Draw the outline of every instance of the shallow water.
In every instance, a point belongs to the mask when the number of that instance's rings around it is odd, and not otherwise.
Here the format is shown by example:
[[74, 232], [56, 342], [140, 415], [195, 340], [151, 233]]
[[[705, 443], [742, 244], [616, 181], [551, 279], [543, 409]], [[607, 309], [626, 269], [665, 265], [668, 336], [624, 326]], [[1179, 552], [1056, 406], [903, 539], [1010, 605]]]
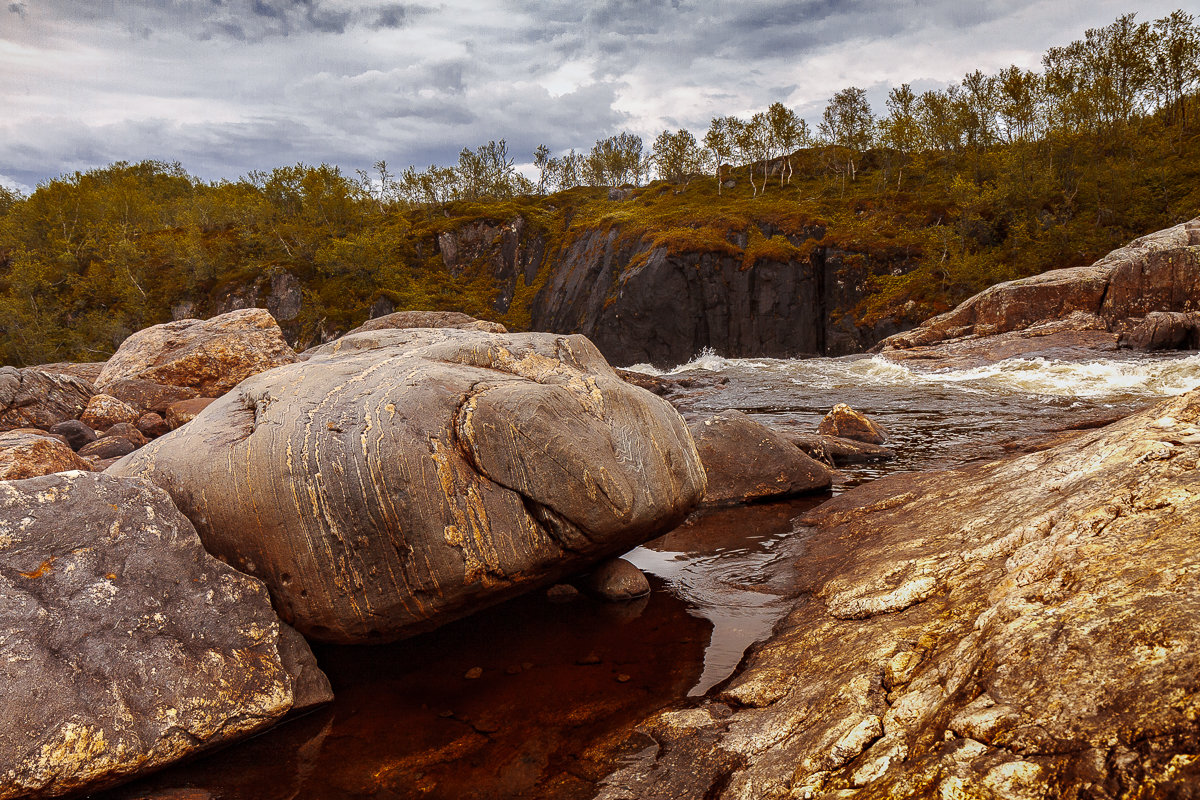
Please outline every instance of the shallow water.
[[[604, 742], [659, 707], [706, 692], [730, 676], [750, 645], [768, 635], [794, 593], [794, 567], [805, 545], [792, 520], [824, 499], [819, 497], [709, 511], [626, 556], [652, 577], [652, 597], [631, 605], [606, 605], [585, 598], [557, 605], [536, 592], [417, 638], [384, 647], [315, 647], [338, 697], [331, 707], [231, 748], [107, 794], [106, 798], [238, 799], [591, 797], [606, 767]], [[1029, 438], [1095, 417], [1127, 412], [1200, 385], [1200, 355], [1126, 356], [1083, 362], [1016, 359], [972, 370], [921, 372], [869, 356], [810, 360], [724, 359], [708, 352], [670, 374], [729, 379], [698, 390], [684, 401], [697, 412], [737, 408], [770, 423], [812, 431], [834, 403], [846, 402], [888, 427], [897, 460], [845, 470], [848, 484], [900, 470], [945, 467], [1000, 455], [1007, 440]]]

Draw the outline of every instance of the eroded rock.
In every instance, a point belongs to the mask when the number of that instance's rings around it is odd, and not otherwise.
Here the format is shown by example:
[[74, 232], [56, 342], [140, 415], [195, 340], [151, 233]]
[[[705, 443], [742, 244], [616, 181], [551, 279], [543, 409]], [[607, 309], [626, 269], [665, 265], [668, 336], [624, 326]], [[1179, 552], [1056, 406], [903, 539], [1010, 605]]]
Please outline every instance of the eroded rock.
[[616, 558], [603, 563], [582, 580], [582, 585], [587, 591], [597, 597], [610, 602], [620, 602], [640, 598], [650, 593], [651, 588], [647, 578], [635, 565], [622, 558]]
[[109, 470], [118, 475], [145, 475], [166, 488], [196, 524], [208, 549], [269, 583], [281, 615], [306, 635], [339, 642], [387, 640], [427, 629], [519, 592], [549, 584], [676, 525], [702, 497], [704, 474], [682, 419], [665, 401], [621, 381], [586, 338], [540, 334], [495, 335], [475, 331], [413, 329], [362, 333], [341, 339], [326, 354], [255, 377], [205, 409], [191, 424], [156, 440]]
[[65, 420], [77, 419], [86, 407], [95, 390], [92, 384], [80, 378], [65, 374], [45, 372], [35, 368], [18, 369], [6, 366], [0, 368], [0, 431], [28, 427], [47, 429]]
[[141, 330], [127, 338], [105, 366], [95, 386], [102, 391], [121, 381], [138, 379], [179, 387], [189, 387], [208, 397], [220, 396], [244, 379], [277, 366], [294, 363], [297, 357], [286, 342], [278, 325], [265, 309], [247, 308], [230, 312], [204, 321], [188, 319], [157, 325]]
[[[0, 704], [0, 798], [47, 797], [98, 788], [250, 734], [276, 722], [296, 704], [295, 680], [281, 661], [281, 631], [262, 583], [230, 568], [205, 553], [190, 523], [175, 509], [166, 493], [146, 481], [80, 472], [0, 483], [0, 675], [5, 687], [5, 701]], [[288, 658], [312, 686], [313, 657], [304, 643], [287, 641]]]
[[499, 323], [477, 319], [461, 312], [437, 311], [400, 311], [370, 319], [348, 333], [350, 335], [363, 332], [393, 329], [428, 328], [450, 328], [481, 331], [491, 333], [506, 333], [507, 329]]
[[790, 431], [783, 432], [787, 439], [793, 444], [811, 457], [831, 466], [890, 460], [895, 457], [894, 451], [876, 444], [833, 436]]
[[[615, 772], [600, 797], [621, 798], [615, 787], [639, 786], [639, 797], [667, 797], [683, 786], [689, 795], [720, 798], [799, 797], [914, 798], [975, 797], [1033, 798], [1080, 796], [1104, 786], [1104, 796], [1186, 796], [1200, 777], [1196, 756], [1200, 714], [1200, 550], [1200, 396], [1200, 390], [1045, 451], [947, 472], [893, 475], [847, 492], [800, 519], [807, 544], [796, 587], [805, 596], [718, 697], [738, 709], [730, 716], [715, 716], [704, 709], [660, 714], [640, 727], [658, 742], [653, 756]], [[726, 764], [697, 786], [692, 764]]]
[[693, 422], [689, 426], [707, 476], [708, 488], [705, 497], [706, 502], [717, 503], [739, 502], [827, 490], [832, 483], [832, 475], [828, 469], [798, 449], [779, 433], [736, 410], [732, 410]]
[[22, 431], [0, 432], [0, 480], [15, 480], [71, 470], [87, 470], [91, 467], [72, 450], [70, 446], [47, 435]]

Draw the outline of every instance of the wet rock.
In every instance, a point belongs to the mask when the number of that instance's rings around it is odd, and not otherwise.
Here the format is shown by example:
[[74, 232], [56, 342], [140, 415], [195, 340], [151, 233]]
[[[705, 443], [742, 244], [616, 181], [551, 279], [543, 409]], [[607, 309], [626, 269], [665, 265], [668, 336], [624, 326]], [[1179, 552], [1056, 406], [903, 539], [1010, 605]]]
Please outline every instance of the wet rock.
[[730, 503], [827, 490], [833, 481], [829, 470], [802, 452], [777, 432], [739, 412], [733, 410], [693, 422], [689, 426], [707, 476], [708, 488], [704, 501], [711, 503]]
[[78, 451], [78, 455], [82, 457], [100, 460], [119, 458], [137, 450], [138, 446], [128, 439], [118, 436], [111, 437], [100, 437], [95, 441], [83, 447]]
[[[658, 744], [649, 758], [614, 773], [607, 786], [639, 786], [639, 797], [671, 796], [742, 797], [1074, 797], [1104, 786], [1104, 796], [1187, 796], [1200, 776], [1194, 764], [1200, 709], [1195, 677], [1200, 667], [1200, 495], [1200, 392], [1194, 392], [1042, 452], [945, 472], [897, 474], [846, 492], [800, 519], [806, 546], [796, 586], [804, 598], [723, 690], [720, 698], [738, 710], [723, 718], [702, 709], [662, 713], [640, 725]], [[697, 786], [693, 764], [726, 763]]]
[[550, 586], [546, 591], [546, 598], [553, 603], [562, 603], [571, 602], [579, 599], [581, 594], [577, 588], [569, 584], [561, 583]]
[[170, 430], [174, 430], [189, 422], [212, 403], [215, 398], [196, 398], [172, 403], [166, 411], [165, 423]]
[[33, 433], [26, 431], [10, 431], [0, 433], [0, 480], [13, 480], [35, 477], [70, 470], [90, 470], [90, 465], [82, 459], [66, 444], [41, 432]]
[[1200, 312], [1190, 311], [1188, 312], [1152, 312], [1140, 320], [1132, 321], [1128, 330], [1120, 335], [1119, 343], [1121, 347], [1144, 350], [1200, 349]]
[[265, 309], [248, 308], [234, 311], [206, 320], [180, 320], [143, 329], [127, 338], [105, 366], [96, 386], [102, 391], [119, 381], [140, 379], [168, 385], [193, 388], [204, 396], [215, 397], [225, 393], [243, 379], [274, 367], [296, 362], [295, 352], [286, 344], [278, 325]]
[[[175, 508], [166, 493], [144, 481], [75, 472], [0, 484], [0, 674], [8, 701], [0, 704], [0, 797], [43, 797], [96, 789], [251, 734], [274, 723], [294, 706], [294, 680], [280, 660], [280, 630], [263, 585], [205, 554], [192, 526]], [[294, 651], [308, 670], [316, 669], [310, 651]]]
[[142, 379], [117, 380], [106, 386], [105, 393], [118, 399], [142, 413], [153, 412], [164, 415], [171, 404], [198, 397], [199, 393], [193, 388], [182, 386], [173, 386]]
[[80, 421], [94, 430], [105, 430], [118, 423], [131, 423], [137, 420], [141, 412], [133, 408], [112, 396], [105, 394], [97, 394], [90, 398], [86, 407], [80, 417]]
[[70, 375], [46, 372], [33, 368], [18, 369], [6, 366], [0, 368], [0, 430], [28, 427], [47, 429], [62, 421], [79, 417], [96, 389], [88, 381]]
[[282, 616], [307, 636], [342, 642], [389, 640], [425, 630], [517, 593], [545, 586], [675, 526], [702, 497], [704, 474], [682, 420], [664, 400], [622, 382], [586, 338], [540, 334], [499, 335], [452, 329], [366, 332], [341, 339], [333, 353], [256, 376], [206, 409], [193, 423], [161, 437], [110, 469], [114, 474], [147, 476], [165, 487], [196, 524], [208, 549], [268, 583]]
[[831, 466], [890, 460], [895, 457], [894, 451], [876, 444], [833, 436], [787, 431], [785, 435], [791, 443], [816, 460]]
[[96, 440], [97, 436], [93, 429], [79, 420], [67, 420], [53, 426], [49, 429], [50, 433], [63, 436], [71, 448], [76, 451], [85, 445]]
[[120, 437], [128, 440], [136, 447], [140, 447], [146, 444], [148, 440], [146, 436], [136, 427], [130, 423], [122, 422], [112, 426], [105, 431], [100, 438], [115, 437]]
[[887, 433], [885, 429], [848, 405], [839, 403], [827, 414], [818, 427], [818, 434], [857, 441], [875, 445], [880, 445], [887, 441]]
[[165, 419], [157, 413], [151, 412], [140, 416], [134, 426], [148, 439], [152, 439], [165, 434], [171, 430]]
[[[955, 366], [992, 361], [1054, 349], [1115, 349], [1119, 331], [1127, 331], [1126, 346], [1177, 346], [1166, 344], [1195, 337], [1194, 298], [1200, 295], [1200, 252], [1193, 241], [1200, 219], [1142, 237], [1088, 266], [1052, 270], [1039, 275], [998, 284], [966, 300], [950, 312], [933, 318], [910, 331], [888, 337], [877, 348], [890, 358], [935, 360], [947, 355], [955, 359]], [[986, 340], [1002, 335], [1003, 351], [988, 355]], [[1148, 319], [1154, 312], [1180, 312], [1182, 316]]]
[[582, 580], [582, 587], [591, 594], [609, 602], [621, 602], [643, 597], [650, 593], [651, 587], [646, 577], [636, 566], [621, 557], [603, 563]]

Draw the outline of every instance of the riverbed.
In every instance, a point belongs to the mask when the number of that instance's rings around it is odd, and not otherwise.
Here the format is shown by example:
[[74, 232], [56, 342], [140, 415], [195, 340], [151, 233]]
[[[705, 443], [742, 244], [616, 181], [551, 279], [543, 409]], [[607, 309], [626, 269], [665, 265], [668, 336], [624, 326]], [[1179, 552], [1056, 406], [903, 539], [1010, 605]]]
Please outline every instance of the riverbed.
[[[749, 647], [767, 636], [794, 596], [793, 565], [804, 556], [804, 534], [793, 521], [828, 495], [699, 512], [678, 529], [626, 555], [649, 575], [654, 592], [636, 603], [611, 605], [568, 593], [528, 595], [420, 637], [382, 647], [314, 647], [338, 697], [332, 705], [251, 740], [97, 797], [256, 800], [359, 798], [589, 798], [615, 756], [607, 744], [648, 714], [672, 703], [696, 701], [731, 675]], [[677, 401], [692, 415], [736, 408], [770, 424], [812, 431], [834, 403], [846, 402], [888, 428], [895, 460], [842, 469], [834, 492], [897, 470], [932, 470], [1004, 455], [1053, 432], [1095, 425], [1200, 385], [1200, 354], [1120, 354], [1100, 360], [1014, 359], [970, 370], [914, 370], [870, 355], [831, 359], [728, 359], [706, 352], [667, 374], [642, 365], [634, 369], [690, 382], [695, 388]]]

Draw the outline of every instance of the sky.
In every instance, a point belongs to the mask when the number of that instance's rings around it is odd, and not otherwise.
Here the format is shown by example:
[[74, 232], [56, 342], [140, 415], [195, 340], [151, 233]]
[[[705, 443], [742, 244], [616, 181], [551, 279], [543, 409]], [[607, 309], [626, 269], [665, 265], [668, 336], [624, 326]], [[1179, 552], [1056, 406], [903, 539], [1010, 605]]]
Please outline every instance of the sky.
[[0, 0], [0, 183], [24, 192], [51, 178], [120, 161], [173, 160], [204, 180], [235, 179], [249, 172], [298, 163], [337, 165], [348, 173], [386, 159], [391, 169], [453, 163], [461, 149], [504, 138], [520, 164], [542, 143], [559, 153], [628, 129], [648, 143], [663, 129], [689, 128], [699, 139], [717, 114], [748, 115], [780, 100], [815, 125], [832, 93], [851, 85], [864, 88], [878, 114], [891, 87], [910, 82], [915, 91], [945, 87], [978, 68], [991, 73], [1011, 64], [1036, 69], [1046, 48], [1067, 43], [1129, 11], [1151, 21], [1183, 6], [1181, 1], [1133, 0], [797, 0], [788, 3], [759, 0], [527, 0], [523, 2], [284, 0]]

